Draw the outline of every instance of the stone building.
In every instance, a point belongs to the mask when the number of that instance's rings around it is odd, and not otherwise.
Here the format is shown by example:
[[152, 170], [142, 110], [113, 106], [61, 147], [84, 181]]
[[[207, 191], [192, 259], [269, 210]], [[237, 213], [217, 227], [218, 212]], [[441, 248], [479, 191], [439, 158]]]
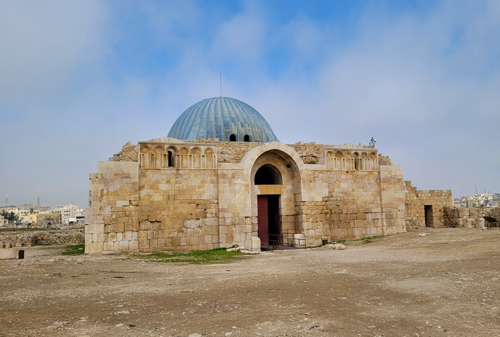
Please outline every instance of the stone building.
[[22, 222], [27, 224], [27, 227], [36, 228], [49, 228], [53, 227], [62, 223], [61, 214], [57, 213], [43, 213], [39, 214], [31, 214], [23, 217]]
[[72, 202], [69, 203], [64, 205], [57, 205], [55, 209], [50, 210], [55, 213], [57, 213], [61, 215], [62, 222], [60, 223], [67, 224], [74, 219], [79, 216], [83, 216], [85, 211], [84, 209], [80, 208]]
[[279, 142], [268, 123], [255, 109], [237, 99], [219, 97], [200, 101], [184, 112], [173, 125], [167, 137], [127, 145], [107, 162], [98, 162], [97, 173], [90, 174], [90, 197], [86, 217], [86, 253], [181, 251], [200, 250], [236, 246], [251, 248], [260, 240], [262, 247], [299, 244], [309, 246], [317, 245], [323, 242], [405, 232], [405, 203], [406, 189], [401, 166], [393, 166], [388, 157], [380, 155], [374, 146], [345, 144], [341, 145], [322, 145], [311, 143], [284, 144]]
[[3, 217], [5, 216], [0, 215], [0, 227], [6, 226], [8, 224], [8, 220]]
[[444, 208], [453, 206], [453, 200], [451, 190], [419, 190], [409, 181], [405, 181], [406, 189], [405, 216], [405, 220], [407, 228], [420, 229], [427, 227], [445, 227], [446, 223], [445, 219]]

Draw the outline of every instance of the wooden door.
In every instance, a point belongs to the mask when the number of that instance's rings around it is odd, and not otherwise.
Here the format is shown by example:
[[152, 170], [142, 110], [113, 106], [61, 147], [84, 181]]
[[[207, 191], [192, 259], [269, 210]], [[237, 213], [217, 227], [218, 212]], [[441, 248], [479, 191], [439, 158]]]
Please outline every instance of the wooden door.
[[261, 240], [261, 246], [264, 247], [269, 245], [268, 216], [268, 200], [267, 195], [257, 195], [258, 211], [258, 236]]

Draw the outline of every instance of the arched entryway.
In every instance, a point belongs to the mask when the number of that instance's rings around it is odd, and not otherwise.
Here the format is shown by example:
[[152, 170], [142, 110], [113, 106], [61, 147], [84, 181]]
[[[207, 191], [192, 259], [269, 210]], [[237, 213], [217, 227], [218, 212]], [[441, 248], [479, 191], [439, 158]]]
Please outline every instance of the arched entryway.
[[296, 162], [292, 156], [285, 152], [277, 149], [272, 149], [260, 154], [256, 159], [251, 167], [251, 173], [250, 177], [252, 185], [252, 216], [257, 217], [257, 225], [253, 230], [254, 235], [258, 235], [261, 240], [261, 247], [264, 249], [273, 249], [284, 246], [290, 243], [296, 233], [301, 233], [297, 221], [296, 202], [301, 200], [301, 190], [300, 171]]
[[[258, 226], [258, 236], [261, 240], [261, 247], [267, 248], [268, 247], [277, 247], [282, 245], [281, 230], [280, 201], [280, 194], [262, 194], [257, 196]], [[279, 170], [274, 166], [270, 164], [265, 164], [260, 167], [255, 174], [254, 183], [257, 186], [282, 185], [282, 176]], [[272, 193], [272, 190], [268, 191]]]

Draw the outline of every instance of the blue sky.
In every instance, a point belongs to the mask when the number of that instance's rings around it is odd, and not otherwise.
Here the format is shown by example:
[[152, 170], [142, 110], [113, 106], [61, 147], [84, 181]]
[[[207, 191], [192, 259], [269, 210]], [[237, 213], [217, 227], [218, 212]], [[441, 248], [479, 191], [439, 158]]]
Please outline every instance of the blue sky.
[[96, 171], [97, 161], [107, 160], [126, 143], [166, 136], [175, 119], [187, 108], [200, 100], [219, 95], [219, 72], [223, 77], [223, 96], [237, 98], [253, 106], [266, 118], [282, 142], [314, 141], [321, 144], [366, 143], [374, 136], [381, 154], [390, 156], [394, 164], [403, 166], [405, 180], [410, 180], [420, 189], [451, 189], [454, 196], [473, 194], [477, 185], [479, 191], [500, 192], [500, 134], [497, 129], [500, 124], [500, 1], [490, 1], [211, 1], [18, 1], [0, 0], [0, 107], [2, 152], [0, 158], [0, 196], [9, 193], [9, 204], [35, 202], [39, 196], [42, 204], [53, 206], [71, 201], [86, 207], [88, 192], [88, 174]]

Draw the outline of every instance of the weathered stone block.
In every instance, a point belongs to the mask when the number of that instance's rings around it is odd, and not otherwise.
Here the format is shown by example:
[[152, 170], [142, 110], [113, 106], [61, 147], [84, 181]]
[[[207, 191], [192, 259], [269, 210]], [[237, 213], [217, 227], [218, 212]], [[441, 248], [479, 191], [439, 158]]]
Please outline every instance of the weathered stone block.
[[137, 240], [133, 240], [129, 242], [129, 251], [135, 252], [139, 251], [139, 244]]
[[5, 259], [17, 259], [19, 254], [18, 251], [20, 251], [16, 248], [2, 248], [4, 249], [0, 249], [0, 260]]
[[103, 244], [102, 242], [100, 243], [91, 243], [85, 244], [85, 254], [93, 254], [102, 253], [103, 249]]
[[139, 248], [140, 250], [145, 249], [149, 249], [150, 247], [150, 243], [148, 239], [140, 239], [138, 240], [139, 242]]
[[103, 251], [110, 252], [114, 250], [114, 247], [113, 242], [104, 242], [103, 247]]
[[201, 228], [202, 234], [203, 235], [215, 235], [219, 233], [219, 226], [206, 226]]

